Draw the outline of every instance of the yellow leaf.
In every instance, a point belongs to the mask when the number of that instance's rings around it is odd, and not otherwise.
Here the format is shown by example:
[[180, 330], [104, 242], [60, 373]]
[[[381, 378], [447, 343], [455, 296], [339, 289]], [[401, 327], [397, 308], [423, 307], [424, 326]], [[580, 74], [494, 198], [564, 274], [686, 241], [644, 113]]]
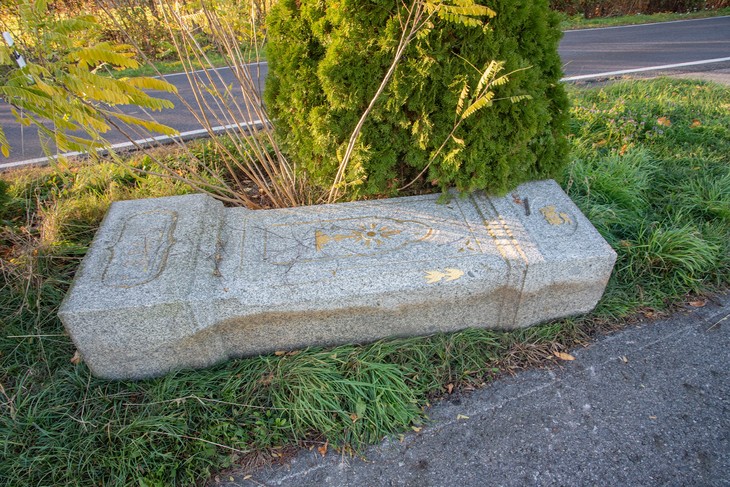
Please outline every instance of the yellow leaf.
[[575, 360], [575, 357], [570, 354], [556, 351], [552, 353], [558, 358], [565, 361], [571, 361]]
[[693, 120], [690, 126], [692, 128], [696, 128], [701, 126], [701, 122], [697, 119], [693, 119]]
[[657, 119], [657, 124], [660, 125], [668, 127], [671, 126], [671, 120], [667, 117], [661, 117]]
[[422, 429], [422, 427], [419, 427], [413, 426], [411, 427], [414, 432], [419, 433]]
[[328, 447], [328, 440], [325, 444], [320, 447], [317, 448], [318, 452], [324, 457], [326, 455]]
[[468, 420], [469, 418], [470, 417], [460, 414], [457, 415], [457, 420]]
[[81, 363], [82, 362], [82, 358], [78, 350], [76, 350], [73, 356], [70, 360], [73, 365], [77, 365]]
[[172, 93], [177, 93], [178, 91], [177, 87], [166, 81], [157, 78], [145, 77], [135, 77], [133, 78], [125, 78], [124, 81], [131, 86], [142, 89], [164, 91]]
[[467, 118], [482, 108], [487, 107], [492, 105], [492, 99], [494, 96], [494, 92], [488, 92], [479, 98], [470, 105], [462, 114], [460, 118], [463, 120]]

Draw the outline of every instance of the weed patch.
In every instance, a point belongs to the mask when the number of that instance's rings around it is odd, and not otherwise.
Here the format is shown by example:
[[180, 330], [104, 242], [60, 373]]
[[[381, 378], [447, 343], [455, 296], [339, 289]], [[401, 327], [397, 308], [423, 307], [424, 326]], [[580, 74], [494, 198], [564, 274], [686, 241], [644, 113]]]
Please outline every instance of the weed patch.
[[702, 10], [683, 13], [661, 12], [652, 14], [614, 15], [602, 17], [595, 17], [586, 19], [584, 15], [571, 15], [563, 14], [563, 19], [560, 25], [561, 29], [566, 30], [632, 25], [655, 23], [673, 21], [706, 18], [718, 16], [730, 15], [730, 7]]

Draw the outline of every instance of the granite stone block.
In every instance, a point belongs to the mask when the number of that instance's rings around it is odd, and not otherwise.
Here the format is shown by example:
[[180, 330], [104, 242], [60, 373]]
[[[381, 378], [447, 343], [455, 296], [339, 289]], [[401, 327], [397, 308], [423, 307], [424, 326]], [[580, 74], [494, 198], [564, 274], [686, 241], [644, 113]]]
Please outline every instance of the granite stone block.
[[589, 312], [602, 296], [615, 260], [615, 253], [553, 180], [523, 184], [503, 198], [475, 194], [438, 205], [438, 195], [420, 196], [298, 208], [254, 211], [226, 207], [204, 194], [113, 203], [58, 313], [94, 375], [113, 379], [154, 377], [175, 369], [205, 367], [230, 358], [309, 346], [367, 342], [385, 337], [422, 335], [474, 326], [503, 329], [525, 327], [551, 319]]

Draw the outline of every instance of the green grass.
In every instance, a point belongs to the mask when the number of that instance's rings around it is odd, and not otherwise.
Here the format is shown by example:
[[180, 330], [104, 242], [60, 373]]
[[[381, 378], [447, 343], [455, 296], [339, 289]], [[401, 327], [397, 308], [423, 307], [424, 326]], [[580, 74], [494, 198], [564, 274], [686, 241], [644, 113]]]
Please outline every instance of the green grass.
[[581, 15], [569, 16], [565, 15], [560, 25], [562, 30], [570, 30], [592, 28], [655, 23], [671, 21], [703, 18], [730, 15], [730, 7], [714, 10], [704, 10], [686, 13], [658, 13], [649, 15], [641, 14], [611, 17], [602, 17], [586, 19]]
[[[112, 200], [185, 193], [187, 188], [153, 176], [136, 176], [116, 166], [105, 164], [31, 171], [4, 176], [7, 184], [0, 188], [0, 440], [0, 476], [11, 485], [191, 485], [226, 467], [281, 455], [293, 446], [328, 444], [349, 451], [387, 436], [401, 434], [427, 421], [422, 408], [453, 387], [464, 390], [483, 385], [502, 372], [551, 361], [552, 354], [586, 342], [596, 330], [621, 326], [617, 319], [645, 309], [659, 310], [686, 298], [687, 293], [702, 293], [726, 287], [730, 282], [730, 95], [726, 87], [700, 82], [661, 79], [622, 83], [585, 91], [571, 88], [573, 118], [571, 128], [572, 162], [566, 169], [562, 185], [619, 254], [607, 292], [593, 315], [512, 332], [472, 330], [412, 339], [384, 340], [370, 345], [312, 349], [232, 361], [206, 370], [177, 372], [158, 379], [134, 382], [98, 380], [82, 364], [73, 365], [74, 347], [56, 316], [57, 309], [106, 209]], [[141, 155], [134, 164], [152, 164]]]

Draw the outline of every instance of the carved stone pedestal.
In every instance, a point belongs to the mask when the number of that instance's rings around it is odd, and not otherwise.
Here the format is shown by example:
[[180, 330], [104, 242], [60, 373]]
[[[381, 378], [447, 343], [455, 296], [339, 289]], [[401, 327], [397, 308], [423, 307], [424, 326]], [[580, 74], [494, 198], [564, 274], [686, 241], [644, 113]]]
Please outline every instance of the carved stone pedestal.
[[252, 211], [240, 208], [226, 208], [208, 196], [194, 195], [114, 203], [102, 224], [59, 314], [93, 374], [107, 378], [142, 378], [160, 375], [172, 369], [207, 366], [229, 358], [311, 346], [370, 341], [389, 336], [422, 335], [474, 326], [505, 329], [524, 327], [548, 320], [589, 312], [601, 297], [615, 261], [614, 252], [553, 180], [525, 184], [503, 198], [492, 198], [477, 194], [462, 199], [456, 196], [447, 204], [437, 204], [435, 195], [277, 210]]

